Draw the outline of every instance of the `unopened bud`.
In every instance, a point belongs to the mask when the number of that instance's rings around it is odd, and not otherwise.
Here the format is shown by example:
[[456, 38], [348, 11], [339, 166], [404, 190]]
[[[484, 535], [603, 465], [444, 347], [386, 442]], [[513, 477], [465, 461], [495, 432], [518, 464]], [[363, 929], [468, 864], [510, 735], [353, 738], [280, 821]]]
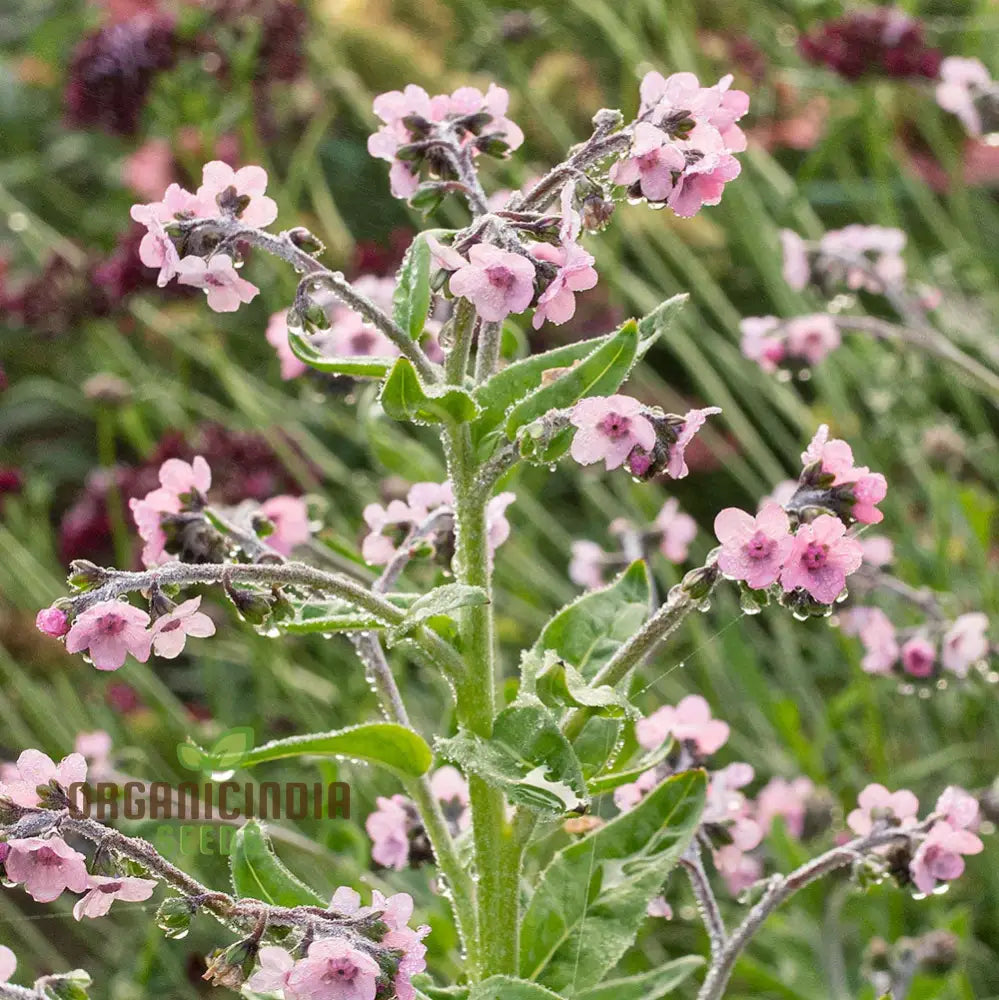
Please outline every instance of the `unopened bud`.
[[700, 601], [708, 597], [719, 578], [720, 572], [716, 566], [711, 565], [697, 568], [688, 572], [681, 582], [681, 587], [684, 593], [694, 601]]
[[223, 950], [218, 950], [210, 957], [207, 969], [202, 978], [217, 986], [221, 986], [236, 990], [240, 988], [252, 972], [259, 949], [259, 939], [252, 937], [232, 945]]
[[232, 586], [227, 584], [225, 588], [225, 592], [234, 605], [241, 618], [250, 624], [260, 625], [269, 617], [272, 611], [272, 604], [269, 598], [257, 592]]
[[91, 976], [81, 968], [68, 973], [44, 977], [36, 983], [36, 989], [39, 995], [57, 1000], [88, 1000], [89, 995], [88, 988], [91, 984]]
[[499, 158], [505, 158], [510, 152], [510, 148], [509, 144], [503, 135], [499, 133], [494, 133], [481, 136], [475, 140], [474, 145], [481, 152], [487, 155]]
[[102, 568], [87, 560], [80, 559], [70, 562], [70, 574], [67, 579], [68, 586], [79, 591], [89, 591], [102, 585], [106, 579], [106, 573]]
[[295, 227], [287, 232], [287, 237], [290, 242], [299, 249], [311, 255], [317, 255], [325, 252], [325, 245], [317, 237], [304, 227]]

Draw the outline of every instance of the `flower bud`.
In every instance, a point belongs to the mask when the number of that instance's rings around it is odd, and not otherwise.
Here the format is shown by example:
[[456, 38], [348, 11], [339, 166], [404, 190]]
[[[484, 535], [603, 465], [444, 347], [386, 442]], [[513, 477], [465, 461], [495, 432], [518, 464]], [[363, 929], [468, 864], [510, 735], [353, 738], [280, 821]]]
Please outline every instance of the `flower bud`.
[[681, 587], [684, 593], [694, 601], [700, 601], [708, 597], [719, 578], [720, 573], [716, 566], [711, 565], [697, 568], [688, 572], [681, 582]]
[[247, 589], [239, 588], [226, 584], [225, 591], [242, 619], [250, 624], [260, 625], [269, 617], [272, 611], [272, 604], [270, 599], [264, 595]]
[[59, 1000], [88, 1000], [89, 995], [88, 989], [92, 981], [88, 973], [80, 968], [68, 973], [43, 977], [36, 985], [39, 995]]
[[311, 255], [317, 255], [325, 252], [325, 246], [317, 237], [304, 227], [295, 227], [287, 232], [287, 238], [296, 247]]
[[221, 950], [216, 950], [209, 959], [208, 967], [202, 978], [216, 986], [221, 986], [236, 990], [242, 986], [253, 970], [259, 948], [259, 939], [251, 937]]
[[164, 900], [157, 911], [155, 918], [156, 925], [163, 931], [167, 938], [174, 939], [181, 939], [187, 936], [197, 907], [185, 897], [173, 896]]
[[39, 611], [36, 616], [36, 628], [44, 634], [54, 637], [60, 637], [66, 634], [69, 629], [68, 617], [65, 611], [55, 605]]
[[67, 580], [68, 585], [73, 589], [83, 592], [89, 591], [100, 586], [105, 582], [106, 576], [105, 572], [102, 568], [87, 560], [80, 559], [70, 562], [70, 574]]

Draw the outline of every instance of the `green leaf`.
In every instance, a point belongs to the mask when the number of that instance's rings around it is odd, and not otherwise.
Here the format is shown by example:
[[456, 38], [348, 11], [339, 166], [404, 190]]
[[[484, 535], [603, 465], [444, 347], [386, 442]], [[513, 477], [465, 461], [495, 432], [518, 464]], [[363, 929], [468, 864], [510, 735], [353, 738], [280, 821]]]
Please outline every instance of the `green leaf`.
[[660, 1000], [674, 989], [705, 963], [704, 959], [697, 955], [689, 955], [670, 962], [646, 973], [605, 981], [595, 988], [584, 991], [576, 995], [576, 1000]]
[[468, 995], [468, 1000], [560, 1000], [557, 994], [535, 983], [507, 976], [496, 975], [472, 986]]
[[477, 389], [475, 398], [482, 411], [473, 429], [477, 441], [501, 424], [508, 410], [540, 386], [545, 373], [555, 369], [566, 368], [585, 357], [610, 340], [615, 335], [607, 334], [601, 337], [565, 345], [544, 353], [531, 356], [511, 364], [497, 373]]
[[438, 740], [436, 747], [440, 754], [458, 764], [464, 771], [477, 774], [487, 782], [502, 789], [510, 801], [538, 811], [559, 814], [578, 813], [586, 807], [585, 785], [579, 762], [551, 711], [539, 705], [513, 705], [501, 711], [495, 720], [492, 737], [487, 739], [465, 730], [450, 739]]
[[221, 770], [238, 766], [248, 751], [253, 747], [254, 739], [254, 730], [250, 727], [234, 727], [223, 734], [212, 747], [210, 754], [213, 767]]
[[648, 902], [655, 896], [696, 831], [704, 803], [706, 779], [703, 770], [675, 775], [652, 790], [638, 805], [558, 853], [544, 871], [524, 915], [521, 936], [521, 975], [557, 991], [582, 989], [596, 985], [630, 947], [645, 916]]
[[338, 357], [325, 355], [306, 337], [301, 329], [289, 326], [288, 331], [289, 346], [296, 357], [310, 367], [331, 374], [362, 378], [382, 379], [387, 375], [393, 364], [392, 358], [367, 357]]
[[428, 770], [432, 761], [432, 753], [426, 742], [414, 731], [394, 723], [380, 722], [364, 724], [336, 731], [301, 735], [275, 740], [251, 750], [241, 761], [242, 767], [251, 767], [264, 762], [296, 756], [327, 756], [357, 758], [386, 768], [404, 777], [418, 777]]
[[506, 419], [505, 428], [507, 436], [513, 441], [519, 428], [539, 418], [550, 410], [568, 408], [584, 397], [614, 393], [628, 376], [636, 360], [639, 341], [637, 322], [629, 319], [616, 334], [573, 367], [568, 369], [549, 384], [540, 386], [513, 407]]
[[397, 421], [407, 421], [420, 424], [437, 423], [463, 423], [471, 421], [479, 412], [478, 406], [469, 394], [455, 387], [428, 390], [423, 387], [409, 358], [399, 357], [381, 391], [380, 401], [385, 413]]
[[622, 725], [620, 720], [597, 715], [592, 715], [586, 722], [581, 733], [573, 742], [573, 748], [580, 760], [584, 776], [588, 780], [603, 770], [607, 764], [608, 760], [614, 756], [619, 746], [618, 740]]
[[238, 898], [254, 898], [273, 905], [292, 907], [306, 905], [326, 906], [327, 902], [288, 870], [276, 855], [263, 825], [255, 819], [250, 819], [234, 834], [230, 858], [231, 880]]
[[638, 324], [638, 331], [640, 339], [639, 357], [643, 356], [656, 340], [670, 328], [686, 304], [689, 298], [688, 293], [680, 293], [663, 302], [640, 320]]
[[547, 649], [554, 651], [558, 657], [573, 667], [586, 679], [592, 678], [617, 650], [644, 622], [649, 615], [651, 591], [646, 563], [639, 560], [630, 565], [612, 584], [600, 590], [588, 592], [558, 612], [546, 625], [531, 652], [531, 656], [542, 657]]
[[673, 740], [667, 740], [661, 747], [641, 759], [639, 763], [632, 768], [622, 771], [599, 775], [588, 780], [588, 789], [591, 795], [596, 796], [613, 790], [619, 786], [633, 782], [644, 772], [661, 764], [669, 755], [673, 747]]
[[[431, 255], [427, 239], [428, 232], [419, 233], [408, 248], [396, 277], [396, 285], [393, 296], [393, 319], [415, 342], [422, 333], [429, 310], [431, 295], [430, 283]], [[433, 235], [443, 232], [437, 229]]]
[[463, 607], [488, 604], [488, 594], [481, 588], [462, 584], [452, 583], [435, 588], [415, 601], [407, 612], [405, 620], [390, 629], [389, 636], [394, 641], [398, 641], [414, 628], [432, 618], [439, 616], [451, 617], [453, 612]]
[[637, 711], [624, 694], [609, 685], [590, 686], [580, 673], [570, 664], [562, 660], [554, 650], [546, 649], [541, 655], [540, 662], [535, 651], [530, 651], [522, 657], [522, 677], [521, 692], [525, 695], [536, 696], [546, 705], [553, 708], [588, 707], [600, 710], [600, 714], [616, 717], [639, 715]]

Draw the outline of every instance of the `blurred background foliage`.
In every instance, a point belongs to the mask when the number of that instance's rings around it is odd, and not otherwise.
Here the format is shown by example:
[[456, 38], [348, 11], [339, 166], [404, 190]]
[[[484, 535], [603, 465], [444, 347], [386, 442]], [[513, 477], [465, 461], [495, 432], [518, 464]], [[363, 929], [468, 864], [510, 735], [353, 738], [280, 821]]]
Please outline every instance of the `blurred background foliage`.
[[[486, 169], [492, 189], [519, 186], [587, 134], [590, 116], [603, 105], [634, 109], [643, 71], [696, 70], [707, 83], [730, 71], [752, 98], [749, 150], [722, 203], [689, 221], [622, 205], [611, 229], [592, 241], [602, 279], [570, 325], [528, 334], [534, 348], [607, 330], [680, 290], [692, 293], [681, 323], [648, 359], [628, 391], [673, 410], [718, 403], [725, 415], [703, 433], [690, 478], [668, 486], [703, 528], [690, 558], [707, 552], [713, 515], [724, 505], [748, 506], [798, 468], [798, 455], [821, 420], [853, 444], [858, 460], [889, 477], [885, 530], [895, 541], [897, 573], [909, 583], [954, 593], [948, 608], [999, 614], [996, 533], [999, 456], [995, 403], [925, 356], [853, 336], [805, 381], [777, 382], [739, 354], [738, 321], [744, 315], [793, 315], [816, 306], [782, 282], [776, 232], [786, 226], [811, 237], [852, 222], [904, 227], [910, 274], [944, 291], [941, 322], [949, 337], [986, 361], [999, 358], [992, 319], [999, 304], [999, 149], [966, 139], [958, 123], [935, 106], [928, 80], [873, 70], [851, 80], [801, 56], [799, 38], [845, 12], [840, 3], [679, 0], [549, 0], [526, 5], [463, 0], [210, 0], [191, 2], [0, 0], [0, 760], [32, 745], [61, 757], [81, 730], [109, 730], [119, 771], [150, 779], [181, 780], [175, 746], [189, 734], [204, 744], [230, 725], [252, 725], [258, 739], [349, 724], [378, 710], [346, 641], [306, 637], [278, 644], [234, 622], [178, 658], [100, 674], [33, 630], [34, 612], [62, 593], [65, 562], [78, 556], [130, 566], [137, 557], [125, 501], [147, 491], [164, 456], [206, 454], [222, 500], [304, 491], [324, 497], [322, 545], [357, 552], [362, 507], [409, 482], [442, 476], [433, 440], [404, 431], [375, 412], [371, 388], [312, 376], [284, 384], [263, 333], [269, 314], [288, 304], [295, 279], [272, 260], [254, 259], [249, 267], [264, 293], [234, 316], [209, 313], [199, 296], [158, 292], [138, 261], [128, 205], [153, 198], [171, 178], [194, 185], [206, 159], [264, 164], [285, 225], [306, 224], [328, 241], [328, 260], [349, 273], [391, 273], [419, 219], [388, 194], [384, 165], [366, 154], [372, 95], [416, 81], [434, 92], [496, 80], [512, 91], [511, 115], [528, 134], [521, 157]], [[773, 610], [749, 619], [726, 593], [648, 666], [644, 710], [698, 690], [734, 731], [718, 762], [750, 760], [759, 779], [804, 774], [831, 792], [838, 817], [869, 780], [913, 788], [929, 802], [948, 782], [982, 790], [996, 778], [999, 723], [996, 690], [979, 677], [922, 699], [860, 672], [858, 647], [823, 620], [800, 623]], [[945, 926], [961, 935], [960, 960], [948, 975], [918, 977], [912, 1000], [999, 997], [999, 866], [991, 843], [947, 894], [918, 902], [887, 885], [853, 896], [841, 881], [812, 888], [780, 912], [740, 965], [730, 995], [801, 1000], [874, 996], [861, 973], [865, 945]], [[509, 672], [548, 616], [576, 593], [565, 574], [571, 540], [588, 537], [610, 548], [609, 522], [626, 510], [638, 524], [651, 520], [664, 499], [660, 487], [566, 469], [524, 471], [510, 515], [516, 531], [498, 558], [500, 633]], [[74, 923], [67, 900], [43, 908], [18, 891], [0, 893], [0, 940], [18, 951], [24, 976], [86, 965], [99, 998], [203, 995], [202, 957], [217, 941], [210, 923], [171, 943], [132, 905], [91, 926]], [[351, 821], [283, 823], [273, 829], [282, 858], [322, 892], [359, 880], [369, 860], [362, 819], [392, 783], [356, 765], [272, 765], [260, 778], [338, 777], [353, 784]], [[990, 0], [933, 0], [901, 5], [922, 20], [927, 43], [947, 54], [994, 57], [999, 10]], [[633, 971], [706, 946], [683, 885], [670, 889], [677, 917], [651, 923], [625, 965]], [[461, 972], [453, 933], [426, 870], [364, 877], [413, 892], [431, 924], [431, 970], [447, 977]], [[412, 665], [397, 662], [404, 689], [426, 731], [442, 731], [443, 684]], [[778, 834], [767, 843], [771, 867], [787, 869], [810, 849]], [[201, 879], [223, 886], [227, 865], [212, 852], [181, 858]], [[653, 569], [665, 588], [683, 572], [658, 557]], [[442, 224], [461, 223], [459, 207], [443, 206]], [[410, 575], [428, 585], [435, 570], [426, 565]], [[885, 600], [897, 621], [919, 620]]]

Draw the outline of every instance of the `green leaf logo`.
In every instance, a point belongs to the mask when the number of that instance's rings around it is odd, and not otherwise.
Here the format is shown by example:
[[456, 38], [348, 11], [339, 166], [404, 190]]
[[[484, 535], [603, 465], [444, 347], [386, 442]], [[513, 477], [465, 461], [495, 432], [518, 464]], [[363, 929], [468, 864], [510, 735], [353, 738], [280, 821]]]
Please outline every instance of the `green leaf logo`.
[[209, 751], [190, 740], [177, 746], [177, 755], [179, 763], [186, 769], [202, 773], [219, 774], [230, 773], [237, 769], [254, 746], [254, 735], [251, 727], [236, 727], [223, 733]]

